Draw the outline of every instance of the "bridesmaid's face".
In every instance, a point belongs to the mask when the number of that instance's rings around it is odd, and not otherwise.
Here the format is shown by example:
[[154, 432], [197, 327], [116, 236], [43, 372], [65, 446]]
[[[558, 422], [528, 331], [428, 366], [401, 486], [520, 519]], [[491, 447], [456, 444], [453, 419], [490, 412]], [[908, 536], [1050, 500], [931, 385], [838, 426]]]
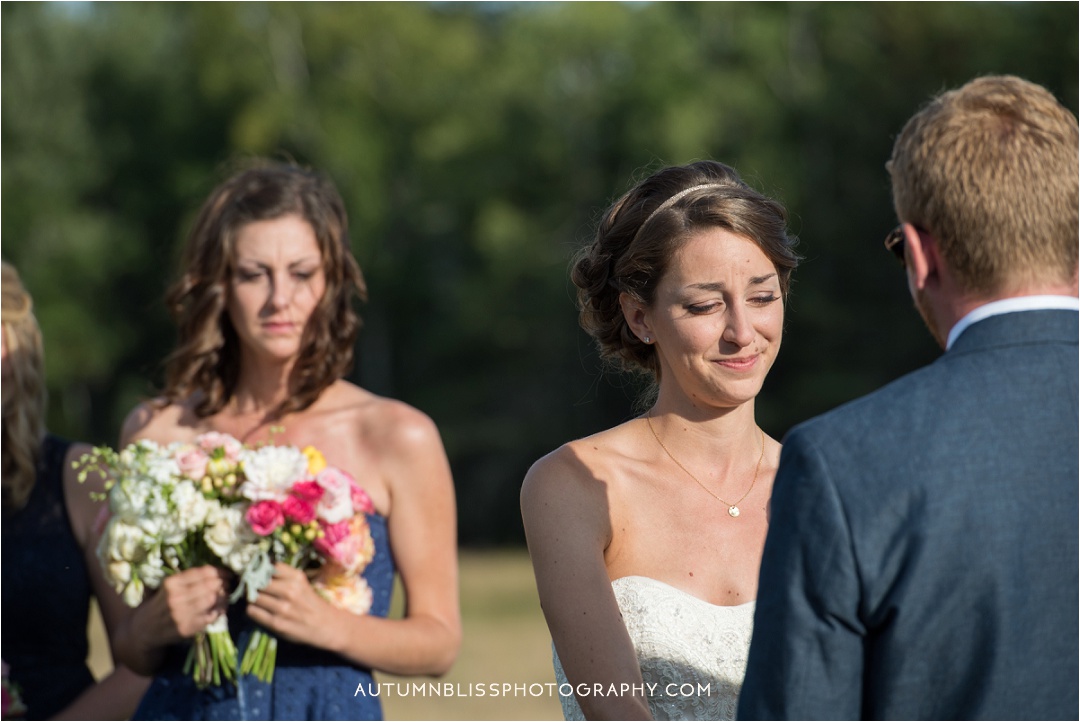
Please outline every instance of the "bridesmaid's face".
[[695, 234], [678, 250], [657, 289], [653, 307], [644, 310], [643, 319], [649, 324], [661, 365], [661, 384], [676, 383], [695, 404], [718, 407], [737, 406], [756, 397], [777, 356], [781, 342], [784, 311], [777, 269], [755, 242], [716, 226]]
[[228, 314], [246, 355], [273, 361], [286, 361], [298, 356], [303, 331], [325, 290], [325, 278], [321, 253], [314, 230], [304, 218], [294, 213], [279, 218], [245, 224], [237, 233], [234, 262], [229, 287]]

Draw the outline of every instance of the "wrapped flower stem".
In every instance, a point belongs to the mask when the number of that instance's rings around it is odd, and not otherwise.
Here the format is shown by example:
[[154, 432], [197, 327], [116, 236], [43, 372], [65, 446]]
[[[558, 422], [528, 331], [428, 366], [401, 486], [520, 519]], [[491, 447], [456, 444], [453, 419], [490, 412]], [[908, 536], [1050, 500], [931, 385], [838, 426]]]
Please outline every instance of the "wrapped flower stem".
[[228, 630], [227, 616], [222, 615], [194, 638], [183, 668], [184, 674], [190, 674], [197, 687], [201, 689], [212, 685], [219, 686], [225, 681], [234, 682], [236, 678], [237, 662], [238, 653]]

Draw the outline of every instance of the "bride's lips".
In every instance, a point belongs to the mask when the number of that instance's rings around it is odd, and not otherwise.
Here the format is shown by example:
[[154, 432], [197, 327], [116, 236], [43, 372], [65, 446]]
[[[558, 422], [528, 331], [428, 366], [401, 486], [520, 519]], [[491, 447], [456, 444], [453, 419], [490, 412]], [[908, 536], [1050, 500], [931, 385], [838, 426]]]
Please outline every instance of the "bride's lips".
[[756, 354], [751, 356], [718, 360], [715, 363], [732, 371], [743, 372], [753, 369], [760, 356]]

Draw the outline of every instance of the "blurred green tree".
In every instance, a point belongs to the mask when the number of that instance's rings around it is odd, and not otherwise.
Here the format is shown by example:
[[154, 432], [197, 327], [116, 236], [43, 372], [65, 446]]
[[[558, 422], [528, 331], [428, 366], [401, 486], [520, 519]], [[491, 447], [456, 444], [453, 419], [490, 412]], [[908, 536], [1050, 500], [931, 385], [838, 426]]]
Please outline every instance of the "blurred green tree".
[[517, 487], [531, 461], [563, 442], [633, 415], [638, 383], [605, 370], [577, 322], [567, 265], [607, 203], [651, 169], [708, 157], [731, 163], [756, 187], [785, 201], [804, 256], [789, 306], [785, 347], [759, 401], [759, 419], [771, 434], [885, 383], [937, 355], [879, 241], [895, 222], [883, 165], [903, 121], [932, 94], [984, 73], [1014, 73], [1045, 85], [1076, 112], [1078, 7], [1067, 3], [469, 3], [96, 3], [0, 4], [0, 80], [4, 257], [17, 263], [34, 295], [46, 338], [52, 428], [75, 437], [112, 444], [125, 412], [154, 389], [174, 335], [161, 300], [184, 236], [202, 199], [238, 160], [253, 156], [287, 157], [325, 170], [338, 183], [350, 211], [353, 243], [371, 287], [353, 380], [426, 410], [443, 430], [458, 489], [463, 543], [520, 542]]

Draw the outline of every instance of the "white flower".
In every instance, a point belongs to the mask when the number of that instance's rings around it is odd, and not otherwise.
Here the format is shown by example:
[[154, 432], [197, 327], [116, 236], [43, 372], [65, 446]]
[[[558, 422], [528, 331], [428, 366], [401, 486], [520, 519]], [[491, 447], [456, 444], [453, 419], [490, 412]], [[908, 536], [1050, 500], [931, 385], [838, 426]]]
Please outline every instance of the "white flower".
[[105, 566], [105, 570], [107, 579], [119, 595], [132, 578], [132, 568], [130, 563], [126, 561], [118, 560], [116, 561], [108, 561]]
[[154, 454], [146, 458], [145, 474], [160, 485], [168, 484], [181, 475], [181, 470], [176, 460], [171, 454], [167, 455]]
[[188, 480], [183, 480], [175, 486], [170, 497], [175, 508], [175, 515], [185, 530], [193, 531], [202, 526], [205, 522], [210, 509], [208, 502], [192, 481]]
[[138, 566], [137, 572], [138, 576], [146, 586], [153, 589], [158, 587], [161, 583], [165, 575], [165, 571], [163, 562], [160, 556], [154, 555]]
[[172, 510], [169, 503], [168, 493], [171, 487], [171, 481], [164, 484], [157, 484], [153, 486], [147, 500], [147, 504], [143, 511], [143, 517], [155, 517], [161, 520], [166, 520], [172, 516]]
[[212, 551], [220, 557], [228, 554], [236, 543], [243, 518], [238, 508], [234, 507], [227, 507], [216, 504], [211, 507], [207, 517], [207, 526], [204, 532], [204, 539]]
[[284, 501], [292, 485], [306, 476], [308, 462], [306, 457], [297, 447], [287, 446], [266, 446], [256, 450], [246, 450], [240, 454], [246, 479], [239, 489], [241, 495], [253, 501], [267, 500]]
[[[162, 540], [166, 535], [166, 531], [171, 531], [171, 526], [170, 521], [167, 516], [153, 513], [151, 513], [137, 519], [135, 523], [145, 536], [157, 540]], [[168, 536], [173, 540], [173, 534], [169, 533]]]
[[181, 562], [177, 549], [172, 546], [163, 546], [160, 552], [163, 563], [172, 569], [182, 569]]
[[143, 480], [132, 478], [126, 478], [114, 485], [109, 494], [109, 505], [112, 515], [132, 524], [144, 515], [152, 490], [151, 486]]
[[137, 576], [127, 584], [122, 593], [122, 597], [125, 603], [130, 607], [137, 607], [142, 601], [144, 593], [144, 584]]
[[245, 505], [222, 506], [218, 504], [212, 506], [207, 519], [207, 526], [204, 532], [204, 538], [207, 545], [229, 568], [238, 573], [242, 571], [247, 562], [257, 551], [259, 538], [244, 520]]
[[138, 526], [130, 524], [119, 518], [114, 517], [109, 522], [99, 544], [98, 552], [103, 561], [108, 562], [115, 561], [140, 562], [146, 555], [146, 540], [143, 531]]
[[[165, 544], [181, 544], [187, 536], [197, 531], [204, 525], [209, 509], [209, 504], [191, 480], [184, 479], [170, 488], [159, 488], [151, 497], [151, 502], [147, 505], [152, 511], [138, 522], [147, 532], [156, 536]], [[167, 500], [163, 491], [170, 491]], [[158, 514], [158, 507], [165, 512]]]
[[233, 551], [224, 557], [223, 561], [228, 568], [240, 575], [260, 550], [261, 545], [265, 543], [262, 539], [254, 535], [249, 534], [245, 534], [245, 538], [248, 539], [247, 543], [236, 546]]

